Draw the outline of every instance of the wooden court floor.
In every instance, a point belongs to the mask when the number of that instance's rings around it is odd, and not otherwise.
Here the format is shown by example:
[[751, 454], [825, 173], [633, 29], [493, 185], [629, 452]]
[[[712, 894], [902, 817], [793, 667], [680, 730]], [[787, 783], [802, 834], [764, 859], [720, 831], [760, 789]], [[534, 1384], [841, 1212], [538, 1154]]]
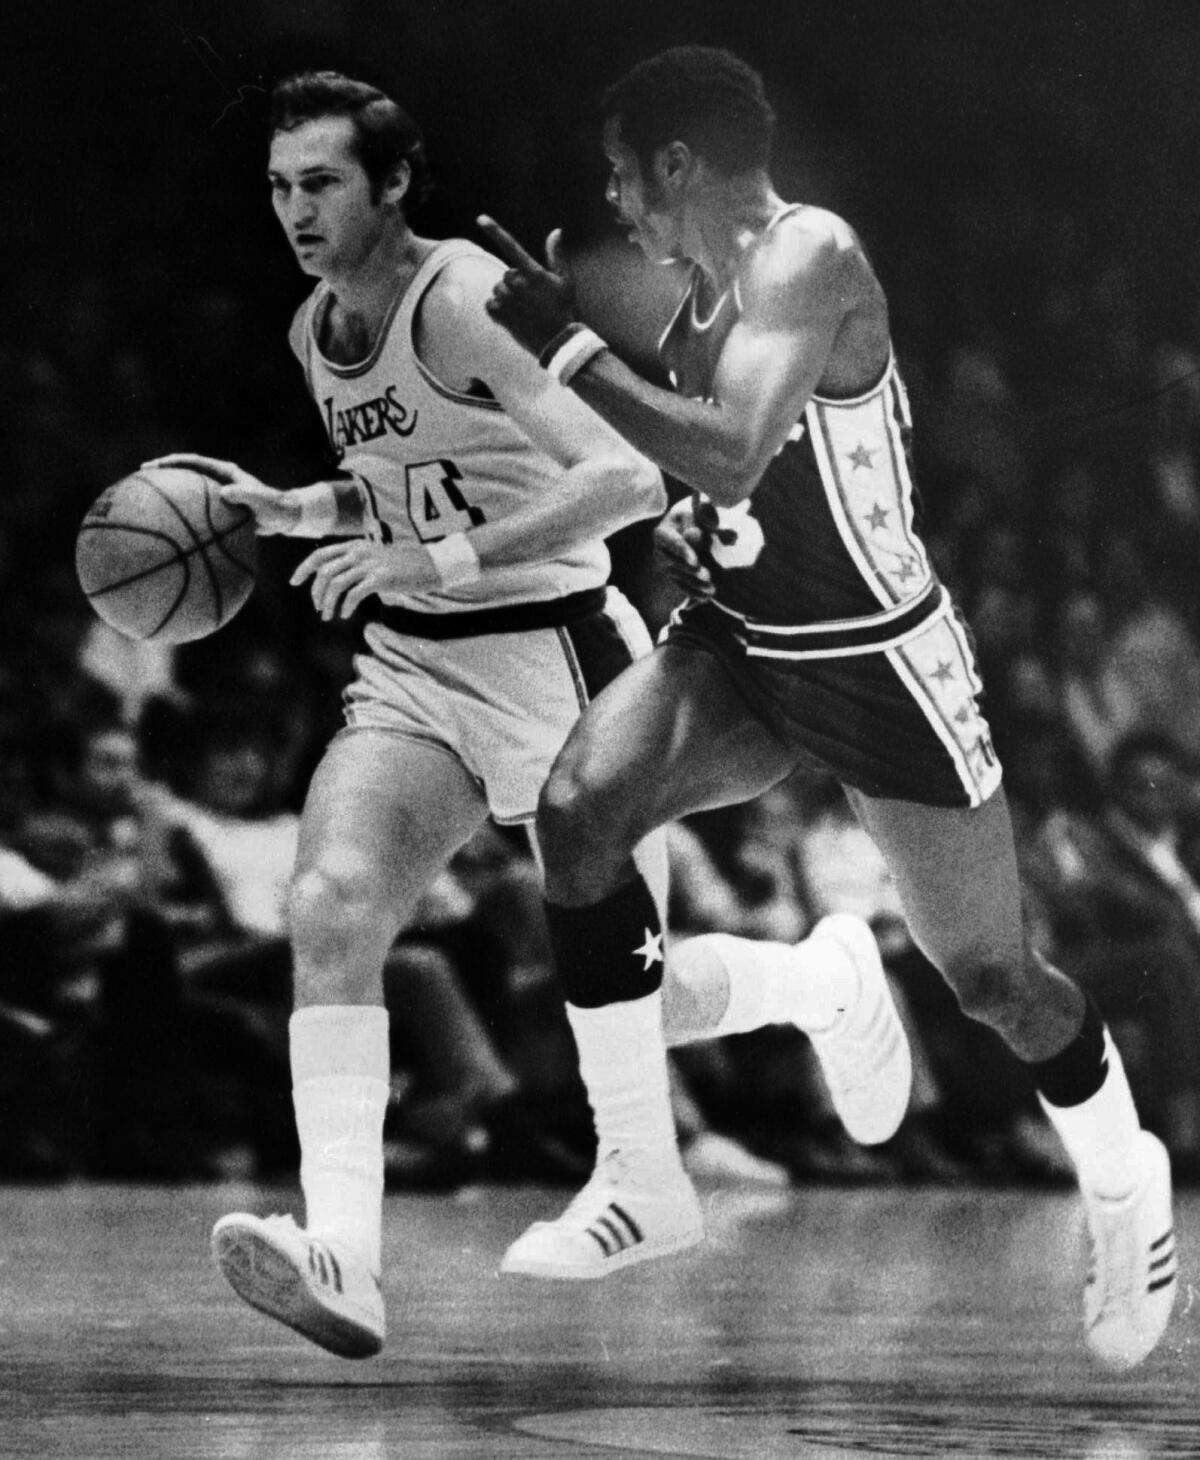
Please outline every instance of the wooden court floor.
[[697, 1253], [635, 1269], [599, 1284], [561, 1285], [495, 1276], [498, 1254], [526, 1222], [560, 1207], [564, 1193], [508, 1188], [470, 1190], [455, 1197], [389, 1196], [385, 1214], [385, 1281], [391, 1331], [383, 1356], [356, 1364], [332, 1358], [242, 1306], [208, 1263], [208, 1227], [228, 1209], [278, 1210], [292, 1193], [231, 1186], [188, 1188], [118, 1187], [0, 1188], [0, 1456], [246, 1460], [598, 1460], [674, 1456], [743, 1460], [856, 1457], [1071, 1457], [1076, 1460], [1200, 1457], [1200, 1318], [1189, 1276], [1200, 1271], [1200, 1193], [1182, 1192], [1177, 1206], [1183, 1284], [1166, 1343], [1133, 1375], [1112, 1377], [1092, 1368], [1079, 1338], [1083, 1255], [1079, 1210], [1070, 1192], [809, 1188], [783, 1193], [716, 1188], [706, 1193], [710, 1239]]

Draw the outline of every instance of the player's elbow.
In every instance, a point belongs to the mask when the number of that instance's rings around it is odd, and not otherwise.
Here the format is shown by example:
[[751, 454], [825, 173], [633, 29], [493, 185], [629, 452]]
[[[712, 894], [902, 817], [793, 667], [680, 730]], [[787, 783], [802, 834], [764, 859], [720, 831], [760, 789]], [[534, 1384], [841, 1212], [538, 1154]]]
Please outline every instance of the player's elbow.
[[716, 506], [733, 507], [746, 500], [752, 493], [759, 479], [758, 474], [713, 476], [699, 487]]
[[618, 464], [619, 470], [627, 485], [631, 504], [644, 516], [658, 516], [667, 509], [668, 499], [661, 471], [647, 458], [634, 451], [622, 456]]
[[704, 480], [692, 482], [716, 505], [732, 507], [743, 501], [751, 495], [758, 484], [764, 468], [757, 460], [728, 459], [719, 463], [712, 463], [704, 475]]
[[640, 492], [643, 497], [648, 515], [658, 516], [667, 510], [669, 501], [662, 472], [649, 460], [642, 458], [638, 465], [638, 483]]
[[748, 498], [757, 486], [769, 460], [759, 442], [739, 432], [722, 433], [707, 442], [699, 468], [690, 482], [718, 506], [734, 506]]

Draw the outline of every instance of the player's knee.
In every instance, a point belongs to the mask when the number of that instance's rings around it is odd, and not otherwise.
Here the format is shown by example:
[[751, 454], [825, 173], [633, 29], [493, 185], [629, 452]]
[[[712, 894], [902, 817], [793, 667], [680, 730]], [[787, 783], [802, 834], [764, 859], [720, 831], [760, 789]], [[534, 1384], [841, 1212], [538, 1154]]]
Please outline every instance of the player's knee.
[[568, 768], [555, 768], [541, 791], [537, 813], [537, 833], [539, 842], [547, 861], [560, 865], [587, 861], [596, 851], [609, 845], [615, 834], [614, 808], [608, 798], [598, 795], [597, 789], [585, 775]]
[[308, 963], [320, 965], [345, 960], [349, 953], [367, 934], [376, 920], [374, 901], [367, 888], [351, 871], [318, 864], [299, 871], [289, 889], [288, 916], [290, 934], [297, 953]]
[[964, 1013], [971, 1018], [1001, 1032], [1011, 1031], [1024, 1017], [1026, 1003], [1019, 959], [1006, 959], [987, 952], [969, 951], [950, 959], [944, 972]]
[[609, 892], [620, 877], [641, 837], [641, 830], [632, 824], [622, 799], [566, 770], [553, 773], [540, 796], [536, 832], [545, 868], [545, 889], [550, 900], [571, 904], [594, 901]]

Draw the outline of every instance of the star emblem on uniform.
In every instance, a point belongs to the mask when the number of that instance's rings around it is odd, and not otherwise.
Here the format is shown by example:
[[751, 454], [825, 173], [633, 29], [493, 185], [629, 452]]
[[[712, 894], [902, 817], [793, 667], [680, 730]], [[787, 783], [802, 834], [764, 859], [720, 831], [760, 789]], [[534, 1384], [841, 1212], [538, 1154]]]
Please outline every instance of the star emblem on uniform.
[[955, 715], [954, 718], [957, 723], [964, 724], [968, 723], [971, 717], [971, 709], [968, 704], [964, 704]]
[[860, 440], [853, 452], [848, 453], [848, 459], [855, 468], [871, 469], [872, 459], [874, 452], [868, 448]]
[[654, 933], [648, 928], [644, 928], [645, 940], [641, 946], [633, 950], [634, 956], [641, 955], [644, 960], [643, 971], [648, 971], [655, 962], [662, 963], [664, 959], [662, 949], [663, 933]]
[[889, 513], [877, 502], [865, 520], [873, 530], [879, 530], [886, 526]]
[[954, 678], [954, 671], [952, 665], [947, 661], [939, 660], [936, 668], [932, 673], [931, 677], [936, 679], [943, 684]]
[[917, 575], [917, 567], [915, 559], [910, 556], [904, 556], [900, 562], [900, 567], [897, 575], [902, 582]]

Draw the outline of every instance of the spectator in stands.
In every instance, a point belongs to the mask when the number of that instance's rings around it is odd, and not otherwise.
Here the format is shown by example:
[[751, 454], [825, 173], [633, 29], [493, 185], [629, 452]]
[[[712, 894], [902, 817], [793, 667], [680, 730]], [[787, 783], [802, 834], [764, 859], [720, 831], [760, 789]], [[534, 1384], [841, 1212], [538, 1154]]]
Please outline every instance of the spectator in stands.
[[1018, 842], [1028, 885], [1055, 956], [1088, 989], [1111, 1024], [1140, 1103], [1172, 1149], [1178, 1171], [1195, 1177], [1200, 1171], [1200, 1087], [1194, 1054], [1200, 1043], [1200, 868], [1191, 860], [1200, 818], [1200, 780], [1190, 773], [1171, 739], [1139, 731], [1116, 742], [1103, 783], [1097, 787], [1068, 738], [1049, 726], [1035, 744], [1032, 740], [1009, 789], [1022, 809]]
[[94, 969], [96, 954], [105, 947], [112, 918], [105, 880], [87, 874], [58, 878], [35, 864], [23, 847], [22, 829], [35, 806], [35, 752], [26, 740], [8, 731], [0, 742], [0, 935], [5, 949], [0, 984], [0, 1178], [60, 1177], [82, 1169], [79, 1044], [98, 990]]
[[1166, 599], [1151, 581], [1143, 558], [1132, 540], [1117, 536], [1106, 543], [1099, 567], [1099, 581], [1108, 607], [1111, 635], [1106, 658], [1106, 673], [1111, 682], [1120, 683], [1137, 703], [1136, 728], [1168, 737], [1184, 754], [1200, 759], [1200, 647], [1183, 614]]
[[227, 1122], [238, 1118], [210, 1071], [236, 1040], [250, 1036], [224, 1009], [190, 993], [180, 969], [181, 955], [220, 927], [222, 914], [205, 867], [139, 771], [137, 739], [124, 724], [61, 725], [43, 739], [46, 796], [14, 828], [14, 842], [32, 864], [56, 885], [59, 899], [78, 888], [93, 892], [86, 941], [54, 941], [53, 956], [76, 968], [85, 961], [94, 990], [85, 1031], [87, 1089], [84, 1158], [89, 1171], [111, 1177], [195, 1179], [219, 1173], [222, 1151], [232, 1138]]
[[1109, 616], [1101, 596], [1093, 589], [1081, 588], [1069, 593], [1057, 607], [1053, 620], [1052, 647], [1062, 715], [1094, 773], [1103, 774], [1115, 743], [1139, 724], [1142, 708], [1136, 686], [1117, 672], [1111, 658], [1112, 632]]

